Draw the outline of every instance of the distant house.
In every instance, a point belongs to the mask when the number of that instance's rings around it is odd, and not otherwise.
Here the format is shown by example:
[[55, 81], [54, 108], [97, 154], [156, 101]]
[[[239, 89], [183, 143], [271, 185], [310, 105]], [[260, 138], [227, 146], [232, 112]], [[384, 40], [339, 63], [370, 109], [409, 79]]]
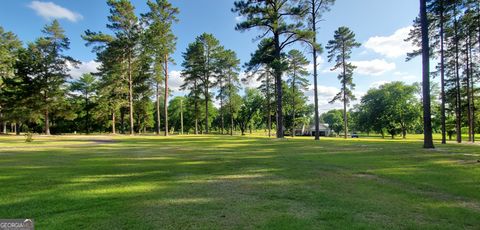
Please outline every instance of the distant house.
[[[315, 125], [313, 125], [309, 128], [305, 127], [297, 128], [295, 131], [295, 135], [298, 136], [315, 136]], [[333, 132], [329, 127], [329, 125], [327, 124], [319, 124], [319, 135], [322, 136], [330, 136]]]

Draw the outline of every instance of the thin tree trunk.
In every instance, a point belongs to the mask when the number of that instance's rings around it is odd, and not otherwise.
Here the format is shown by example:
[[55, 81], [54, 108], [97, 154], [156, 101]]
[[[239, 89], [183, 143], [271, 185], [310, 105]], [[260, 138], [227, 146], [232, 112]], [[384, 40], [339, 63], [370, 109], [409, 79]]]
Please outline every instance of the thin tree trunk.
[[267, 98], [267, 111], [268, 129], [268, 136], [270, 139], [271, 135], [272, 122], [271, 115], [271, 106], [270, 83], [270, 76], [268, 68], [267, 70], [266, 80]]
[[7, 134], [7, 122], [5, 121], [3, 121], [3, 126], [2, 124], [3, 128], [2, 126], [3, 134]]
[[292, 137], [295, 137], [295, 104], [295, 87], [296, 75], [296, 71], [295, 69], [293, 74], [292, 89], [292, 122]]
[[223, 136], [224, 132], [224, 118], [223, 101], [223, 86], [221, 82], [220, 84], [220, 107], [221, 123], [221, 133]]
[[183, 120], [183, 100], [180, 100], [180, 109], [181, 125], [181, 135], [185, 134], [184, 133]]
[[345, 44], [342, 44], [342, 56], [343, 74], [343, 86], [342, 84], [343, 90], [343, 104], [344, 108], [343, 112], [344, 124], [344, 139], [347, 139], [348, 128], [347, 113], [347, 107], [346, 88], [346, 69], [345, 50]]
[[433, 141], [431, 121], [431, 113], [430, 90], [430, 85], [429, 52], [428, 22], [426, 4], [426, 0], [420, 0], [420, 13], [421, 17], [422, 37], [422, 62], [423, 70], [422, 74], [423, 100], [423, 105], [424, 137], [424, 148], [434, 148]]
[[445, 34], [444, 31], [444, 19], [445, 21], [444, 14], [444, 0], [441, 0], [440, 5], [441, 3], [440, 16], [440, 57], [441, 61], [440, 65], [441, 79], [440, 78], [441, 84], [441, 123], [442, 135], [442, 139], [441, 143], [446, 145], [446, 108], [446, 104], [445, 83], [445, 60], [444, 39]]
[[[475, 126], [476, 116], [475, 109], [476, 111], [475, 104], [475, 82], [473, 79], [473, 75], [472, 73], [471, 82], [471, 87], [472, 109], [472, 142], [475, 143]], [[473, 57], [472, 47], [470, 47], [470, 56], [471, 57], [470, 60], [470, 66], [473, 67]], [[479, 16], [480, 18], [480, 15]]]
[[234, 114], [232, 100], [233, 100], [232, 91], [233, 91], [232, 86], [231, 75], [229, 78], [229, 92], [230, 110], [230, 126], [231, 124], [230, 131], [230, 135], [233, 136], [234, 122]]
[[205, 91], [205, 110], [206, 108], [205, 113], [205, 134], [208, 134], [209, 132], [209, 113], [208, 115], [209, 107], [208, 103], [209, 101], [209, 97], [208, 86], [207, 84]]
[[45, 135], [50, 135], [49, 117], [49, 112], [47, 108], [45, 111], [44, 117], [45, 115]]
[[[231, 121], [230, 120], [231, 124], [230, 135], [233, 136], [234, 122], [233, 114], [232, 112]], [[233, 112], [233, 109], [232, 110]]]
[[199, 114], [198, 107], [198, 99], [197, 88], [197, 84], [195, 81], [194, 85], [195, 93], [194, 110], [195, 108], [195, 135], [198, 135], [198, 112]]
[[124, 108], [121, 108], [120, 111], [121, 115], [120, 113], [121, 117], [120, 118], [121, 132], [123, 134], [125, 134], [125, 112]]
[[2, 132], [3, 134], [7, 134], [7, 123], [4, 117], [6, 116], [2, 113], [0, 113], [0, 117], [2, 120]]
[[129, 93], [129, 110], [130, 128], [130, 135], [134, 135], [134, 125], [133, 106], [133, 82], [132, 78], [131, 61], [131, 51], [129, 51], [128, 58], [128, 75]]
[[85, 125], [86, 131], [87, 136], [90, 132], [89, 127], [89, 106], [88, 91], [85, 94], [85, 99], [86, 107], [85, 105], [86, 113]]
[[156, 124], [157, 122], [156, 129], [156, 134], [159, 135], [160, 135], [161, 129], [161, 124], [160, 107], [160, 98], [159, 96], [160, 92], [160, 88], [158, 80], [156, 83]]
[[[283, 115], [283, 105], [282, 100], [283, 96], [282, 83], [282, 71], [276, 67], [274, 71], [275, 75], [276, 92], [277, 92], [276, 98], [277, 102], [277, 132], [276, 137], [279, 138], [284, 138], [284, 129], [283, 125], [284, 120]], [[281, 50], [279, 42], [280, 37], [276, 32], [274, 36], [275, 50], [275, 59], [280, 61], [281, 57]]]
[[311, 3], [312, 4], [311, 9], [312, 10], [311, 14], [313, 37], [313, 42], [312, 46], [313, 50], [313, 54], [314, 74], [313, 73], [314, 81], [314, 101], [315, 113], [314, 117], [315, 127], [315, 140], [320, 140], [319, 119], [319, 115], [318, 94], [318, 80], [317, 59], [317, 50], [315, 45], [316, 45], [317, 36], [316, 19], [316, 14], [317, 10], [315, 5], [315, 1], [312, 0]]
[[473, 124], [472, 115], [471, 101], [471, 99], [472, 101], [470, 89], [471, 90], [470, 86], [471, 82], [471, 78], [470, 59], [469, 54], [470, 46], [469, 44], [470, 40], [467, 35], [466, 48], [466, 83], [467, 103], [467, 109], [468, 129], [468, 141], [472, 143], [472, 132], [473, 132], [472, 128]]
[[164, 124], [165, 128], [165, 136], [168, 136], [169, 129], [168, 122], [168, 96], [169, 92], [168, 79], [168, 56], [166, 53], [164, 63], [165, 85], [165, 87], [164, 92], [165, 90], [164, 99], [164, 116], [165, 120]]
[[116, 123], [115, 125], [116, 121], [115, 112], [114, 110], [112, 113], [112, 134], [116, 134]]
[[456, 94], [456, 124], [457, 142], [460, 143], [462, 142], [462, 127], [461, 120], [462, 122], [461, 103], [460, 83], [459, 64], [459, 46], [458, 27], [458, 23], [456, 18], [457, 14], [457, 7], [455, 3], [454, 4], [454, 28], [455, 58], [456, 82], [455, 80]]
[[20, 131], [21, 124], [16, 122], [15, 125], [15, 132], [18, 137], [20, 134], [21, 129]]

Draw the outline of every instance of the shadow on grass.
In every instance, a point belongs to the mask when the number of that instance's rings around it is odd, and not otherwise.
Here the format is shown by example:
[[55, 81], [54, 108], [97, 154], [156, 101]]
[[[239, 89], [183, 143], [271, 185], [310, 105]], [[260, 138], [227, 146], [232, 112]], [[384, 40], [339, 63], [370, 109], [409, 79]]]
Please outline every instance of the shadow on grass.
[[20, 149], [3, 154], [0, 149], [0, 217], [5, 218], [35, 218], [38, 228], [47, 229], [81, 228], [86, 229], [160, 229], [196, 229], [255, 228], [276, 229], [329, 228], [412, 228], [416, 227], [439, 228], [472, 228], [479, 225], [477, 204], [480, 198], [476, 181], [480, 181], [478, 166], [462, 164], [455, 161], [470, 157], [461, 154], [475, 152], [473, 147], [453, 146], [437, 152], [418, 149], [418, 143], [406, 142], [351, 141], [325, 140], [318, 142], [300, 139], [277, 142], [264, 138], [253, 138], [209, 136], [205, 137], [171, 137], [167, 138], [147, 137], [115, 138], [116, 142], [62, 149]]

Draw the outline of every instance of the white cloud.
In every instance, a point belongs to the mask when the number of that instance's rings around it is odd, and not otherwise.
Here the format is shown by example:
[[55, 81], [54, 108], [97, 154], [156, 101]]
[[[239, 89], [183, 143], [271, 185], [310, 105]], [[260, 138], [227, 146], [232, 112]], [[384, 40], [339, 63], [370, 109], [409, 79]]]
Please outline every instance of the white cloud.
[[363, 61], [352, 61], [353, 66], [354, 65], [358, 67], [357, 68], [355, 72], [364, 75], [372, 75], [377, 76], [396, 69], [396, 64], [394, 63], [390, 63], [382, 59], [373, 59], [375, 60]]
[[97, 62], [92, 60], [93, 61], [83, 62], [82, 62], [76, 67], [70, 64], [68, 65], [70, 72], [69, 70], [69, 74], [72, 78], [76, 79], [80, 78], [83, 74], [90, 73], [94, 73], [98, 71], [97, 69], [100, 65], [101, 64]]
[[[340, 90], [338, 88], [334, 87], [327, 86], [321, 85], [317, 85], [318, 93], [319, 112], [322, 113], [327, 111], [331, 109], [340, 108], [341, 104], [340, 103], [336, 103], [332, 104], [329, 103]], [[307, 98], [308, 96], [309, 102], [310, 104], [314, 104], [314, 87], [315, 86], [311, 85], [306, 93]]]
[[34, 10], [40, 16], [46, 19], [46, 20], [57, 19], [66, 19], [72, 22], [76, 22], [84, 18], [81, 14], [77, 13], [51, 2], [32, 1], [28, 6], [30, 8]]
[[175, 92], [180, 92], [180, 86], [184, 84], [184, 80], [181, 76], [181, 71], [174, 70], [169, 72], [169, 79], [168, 84], [169, 82], [169, 88]]
[[256, 88], [260, 87], [261, 83], [261, 82], [257, 80], [258, 76], [258, 74], [254, 74], [253, 76], [248, 76], [252, 74], [250, 73], [241, 72], [239, 78], [242, 82], [243, 89], [244, 88]]
[[375, 36], [370, 38], [365, 42], [364, 46], [368, 49], [372, 50], [375, 52], [385, 56], [389, 58], [397, 58], [406, 55], [406, 53], [411, 52], [414, 48], [412, 44], [404, 41], [408, 36], [409, 33], [413, 26], [409, 26], [407, 27], [401, 28], [396, 31], [392, 35], [388, 36]]

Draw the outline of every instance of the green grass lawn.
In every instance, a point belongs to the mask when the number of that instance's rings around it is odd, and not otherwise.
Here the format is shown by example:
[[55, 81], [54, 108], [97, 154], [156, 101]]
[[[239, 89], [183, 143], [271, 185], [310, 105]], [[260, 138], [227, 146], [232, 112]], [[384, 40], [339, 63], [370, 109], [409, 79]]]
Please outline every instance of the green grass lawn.
[[83, 137], [35, 137], [34, 143], [23, 143], [24, 137], [0, 137], [0, 218], [34, 218], [38, 229], [386, 229], [478, 229], [480, 225], [480, 160], [480, 146], [451, 144], [432, 150], [423, 150], [419, 141], [414, 139], [400, 140], [361, 139], [357, 140], [323, 139], [318, 143], [304, 137], [279, 141], [256, 137], [235, 137], [219, 136], [197, 137]]

